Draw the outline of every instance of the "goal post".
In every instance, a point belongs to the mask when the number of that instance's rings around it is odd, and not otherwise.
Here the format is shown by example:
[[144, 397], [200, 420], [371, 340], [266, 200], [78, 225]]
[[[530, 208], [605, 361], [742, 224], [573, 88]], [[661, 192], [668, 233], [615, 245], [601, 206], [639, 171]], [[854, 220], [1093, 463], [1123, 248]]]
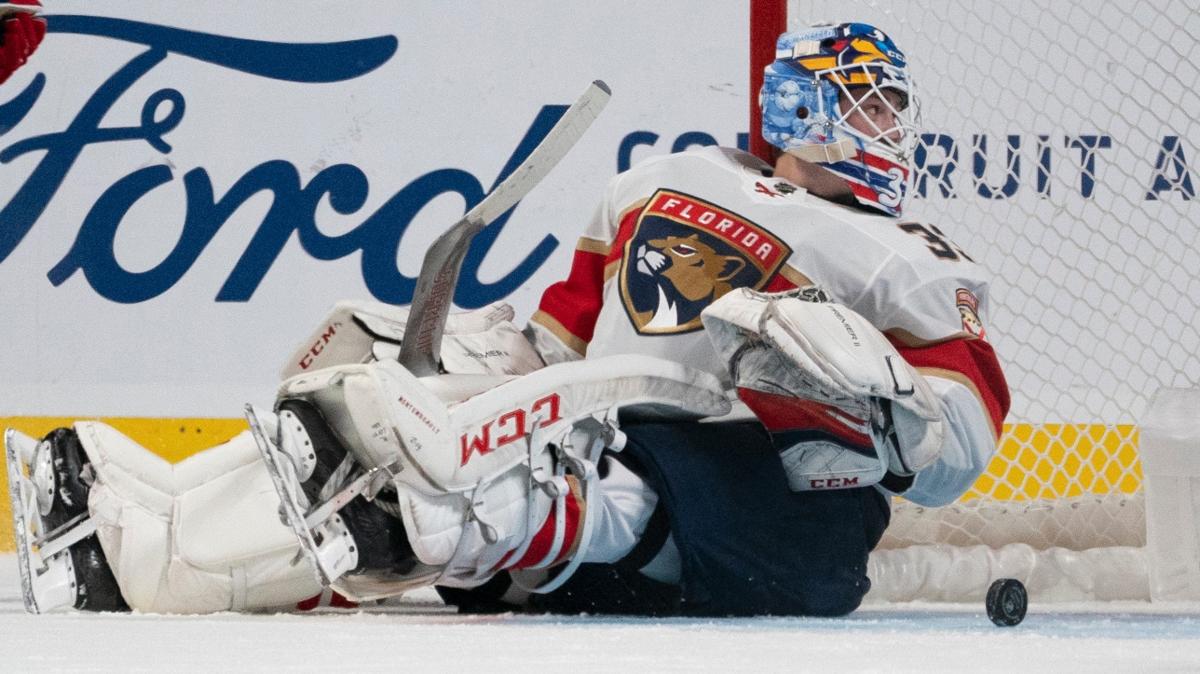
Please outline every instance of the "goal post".
[[749, 149], [751, 153], [767, 161], [772, 160], [773, 148], [761, 135], [758, 95], [763, 83], [765, 66], [774, 60], [776, 40], [781, 33], [788, 29], [788, 0], [750, 0], [749, 17], [749, 102]]
[[[938, 0], [751, 0], [751, 150], [766, 158], [769, 149], [759, 137], [757, 97], [762, 68], [773, 57], [775, 33], [819, 22], [865, 21], [886, 31], [906, 54], [922, 105], [921, 134], [906, 217], [933, 222], [986, 267], [992, 280], [988, 333], [1008, 376], [1013, 402], [997, 455], [969, 493], [952, 506], [929, 510], [896, 500], [893, 523], [872, 562], [877, 596], [892, 599], [981, 599], [991, 574], [1024, 576], [1035, 599], [1148, 599], [1153, 571], [1147, 557], [1147, 482], [1139, 449], [1151, 400], [1158, 392], [1200, 386], [1200, 206], [1196, 199], [1196, 160], [1200, 147], [1200, 13], [1169, 0], [1095, 4], [1028, 0], [999, 3], [949, 3]], [[964, 585], [960, 594], [920, 585], [914, 564], [927, 563], [922, 555], [940, 555], [940, 578], [921, 582]], [[1176, 494], [1174, 510], [1191, 502]], [[972, 573], [983, 584], [965, 588]], [[1188, 446], [1200, 454], [1200, 438]]]

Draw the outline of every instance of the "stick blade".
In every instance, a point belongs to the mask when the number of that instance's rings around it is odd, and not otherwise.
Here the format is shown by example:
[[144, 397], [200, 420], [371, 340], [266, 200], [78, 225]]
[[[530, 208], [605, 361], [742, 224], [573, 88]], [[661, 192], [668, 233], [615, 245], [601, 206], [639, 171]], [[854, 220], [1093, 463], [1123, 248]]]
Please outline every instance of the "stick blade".
[[437, 239], [426, 252], [414, 290], [413, 299], [398, 361], [416, 376], [430, 376], [438, 374], [442, 336], [463, 261], [473, 238], [485, 226], [482, 221], [465, 219], [458, 222]]

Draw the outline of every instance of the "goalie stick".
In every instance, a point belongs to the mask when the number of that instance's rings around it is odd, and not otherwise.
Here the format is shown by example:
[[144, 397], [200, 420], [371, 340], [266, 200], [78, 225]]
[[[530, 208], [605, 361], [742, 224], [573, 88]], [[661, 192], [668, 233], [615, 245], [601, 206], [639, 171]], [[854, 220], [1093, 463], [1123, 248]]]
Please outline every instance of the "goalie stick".
[[416, 376], [438, 375], [439, 356], [443, 332], [462, 264], [471, 241], [484, 227], [510, 209], [537, 185], [578, 141], [608, 102], [612, 92], [604, 82], [596, 80], [585, 90], [523, 163], [460, 220], [437, 238], [426, 253], [415, 287], [406, 328], [398, 361]]

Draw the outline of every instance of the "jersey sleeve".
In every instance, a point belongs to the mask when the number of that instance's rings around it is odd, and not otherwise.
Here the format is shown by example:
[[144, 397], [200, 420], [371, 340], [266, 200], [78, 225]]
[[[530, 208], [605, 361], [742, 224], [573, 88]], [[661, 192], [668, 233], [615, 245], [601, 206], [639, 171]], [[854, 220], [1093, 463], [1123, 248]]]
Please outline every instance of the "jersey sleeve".
[[595, 330], [596, 322], [603, 305], [604, 284], [617, 227], [617, 216], [613, 213], [615, 196], [620, 176], [616, 176], [610, 183], [585, 232], [577, 242], [567, 278], [548, 287], [543, 293], [537, 310], [530, 319], [526, 334], [547, 364], [580, 359], [584, 357]]
[[997, 448], [997, 443], [1010, 402], [1009, 390], [1001, 367], [990, 344], [976, 337], [960, 337], [929, 345], [906, 345], [889, 335], [900, 354], [925, 377], [939, 400], [946, 428], [939, 458], [917, 475], [912, 487], [903, 494], [906, 499], [922, 505], [937, 506], [952, 502], [966, 492], [987, 467]]
[[995, 451], [1010, 404], [1010, 394], [1003, 370], [992, 346], [986, 339], [983, 317], [987, 286], [968, 278], [941, 277], [908, 291], [907, 300], [896, 302], [890, 315], [879, 320], [886, 335], [903, 357], [927, 379], [939, 399], [946, 427], [940, 458], [918, 474], [911, 488], [903, 494], [906, 499], [927, 506], [943, 505], [953, 501], [966, 492], [986, 468]]

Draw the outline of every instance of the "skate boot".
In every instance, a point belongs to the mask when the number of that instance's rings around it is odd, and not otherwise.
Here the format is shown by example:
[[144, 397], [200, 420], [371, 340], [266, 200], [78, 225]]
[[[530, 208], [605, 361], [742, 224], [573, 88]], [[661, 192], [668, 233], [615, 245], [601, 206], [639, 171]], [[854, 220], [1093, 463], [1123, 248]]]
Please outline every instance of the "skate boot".
[[10, 428], [5, 435], [9, 485], [24, 603], [29, 613], [42, 613], [63, 608], [73, 608], [90, 611], [128, 611], [95, 532], [95, 525], [88, 515], [88, 495], [94, 480], [92, 468], [74, 430], [61, 427], [39, 442]]
[[291, 399], [280, 402], [277, 416], [248, 406], [246, 416], [281, 498], [281, 514], [300, 539], [303, 551], [316, 565], [320, 581], [328, 586], [340, 577], [375, 571], [405, 574], [417, 564], [401, 520], [362, 496], [377, 473], [363, 471], [316, 407], [305, 400]]

